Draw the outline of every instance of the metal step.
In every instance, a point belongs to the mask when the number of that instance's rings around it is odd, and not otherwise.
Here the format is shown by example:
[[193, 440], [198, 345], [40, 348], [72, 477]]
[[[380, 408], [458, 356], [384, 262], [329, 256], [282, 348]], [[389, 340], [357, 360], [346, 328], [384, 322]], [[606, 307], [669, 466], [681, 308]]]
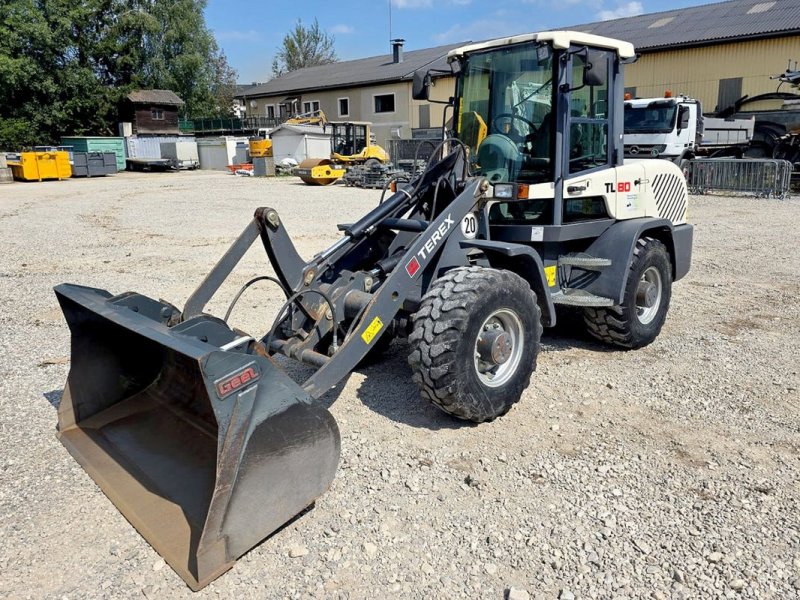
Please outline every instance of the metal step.
[[576, 254], [572, 255], [566, 255], [558, 257], [558, 266], [568, 266], [591, 270], [595, 270], [610, 266], [612, 263], [611, 259], [596, 257], [585, 254]]
[[584, 307], [607, 307], [612, 306], [616, 303], [612, 299], [595, 295], [584, 290], [564, 288], [559, 292], [553, 293], [552, 298], [554, 304]]

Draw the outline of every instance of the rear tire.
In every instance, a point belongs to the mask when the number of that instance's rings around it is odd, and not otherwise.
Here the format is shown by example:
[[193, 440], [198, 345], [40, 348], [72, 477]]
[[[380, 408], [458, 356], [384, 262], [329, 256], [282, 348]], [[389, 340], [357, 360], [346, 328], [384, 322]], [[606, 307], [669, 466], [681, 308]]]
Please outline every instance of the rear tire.
[[512, 272], [478, 267], [455, 268], [433, 282], [412, 320], [412, 332], [408, 339], [411, 349], [409, 360], [414, 380], [420, 388], [422, 396], [454, 416], [479, 423], [492, 420], [506, 413], [520, 398], [535, 368], [542, 330], [541, 315], [535, 294], [524, 280]]
[[645, 237], [637, 240], [624, 293], [622, 305], [609, 308], [585, 309], [584, 320], [591, 335], [601, 341], [617, 346], [630, 349], [640, 348], [649, 344], [658, 336], [666, 318], [671, 296], [672, 270], [669, 254], [663, 243], [653, 238]]

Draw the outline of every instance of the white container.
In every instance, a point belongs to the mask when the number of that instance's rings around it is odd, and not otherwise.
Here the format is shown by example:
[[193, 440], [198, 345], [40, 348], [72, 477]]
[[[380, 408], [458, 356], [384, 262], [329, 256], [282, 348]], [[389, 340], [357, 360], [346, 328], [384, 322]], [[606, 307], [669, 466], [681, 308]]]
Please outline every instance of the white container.
[[237, 142], [246, 141], [246, 138], [223, 137], [219, 138], [206, 138], [197, 140], [197, 145], [200, 167], [200, 169], [209, 170], [227, 170], [228, 165], [236, 164], [235, 162]]
[[324, 128], [316, 126], [288, 125], [283, 124], [271, 132], [270, 136], [273, 143], [273, 151], [274, 163], [279, 164], [283, 159], [290, 158], [300, 163], [308, 158], [329, 158], [331, 153], [331, 127]]

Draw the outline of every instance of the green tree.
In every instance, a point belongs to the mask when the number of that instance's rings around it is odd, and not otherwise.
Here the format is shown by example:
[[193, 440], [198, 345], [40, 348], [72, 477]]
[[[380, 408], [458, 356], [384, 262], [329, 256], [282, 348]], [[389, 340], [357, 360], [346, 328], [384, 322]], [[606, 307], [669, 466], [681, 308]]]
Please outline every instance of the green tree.
[[335, 37], [321, 30], [316, 18], [310, 27], [303, 26], [302, 21], [298, 20], [293, 30], [285, 36], [272, 65], [273, 75], [277, 77], [287, 72], [307, 67], [333, 63], [338, 60], [334, 49]]
[[0, 148], [12, 149], [55, 142], [64, 134], [114, 134], [121, 104], [131, 90], [139, 88], [172, 89], [185, 101], [184, 113], [189, 116], [210, 116], [230, 114], [236, 76], [202, 18], [207, 0], [1, 0], [0, 5]]

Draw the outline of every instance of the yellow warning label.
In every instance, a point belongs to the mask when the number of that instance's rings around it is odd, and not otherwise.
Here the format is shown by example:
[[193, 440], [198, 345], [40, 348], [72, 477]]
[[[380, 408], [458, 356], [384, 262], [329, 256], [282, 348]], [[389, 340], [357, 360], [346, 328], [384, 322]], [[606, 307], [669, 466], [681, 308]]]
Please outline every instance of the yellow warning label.
[[552, 287], [556, 286], [556, 271], [557, 267], [554, 265], [546, 267], [544, 269], [548, 287]]
[[364, 331], [361, 336], [366, 344], [370, 344], [376, 335], [380, 332], [383, 327], [383, 324], [379, 317], [375, 317], [368, 327]]

